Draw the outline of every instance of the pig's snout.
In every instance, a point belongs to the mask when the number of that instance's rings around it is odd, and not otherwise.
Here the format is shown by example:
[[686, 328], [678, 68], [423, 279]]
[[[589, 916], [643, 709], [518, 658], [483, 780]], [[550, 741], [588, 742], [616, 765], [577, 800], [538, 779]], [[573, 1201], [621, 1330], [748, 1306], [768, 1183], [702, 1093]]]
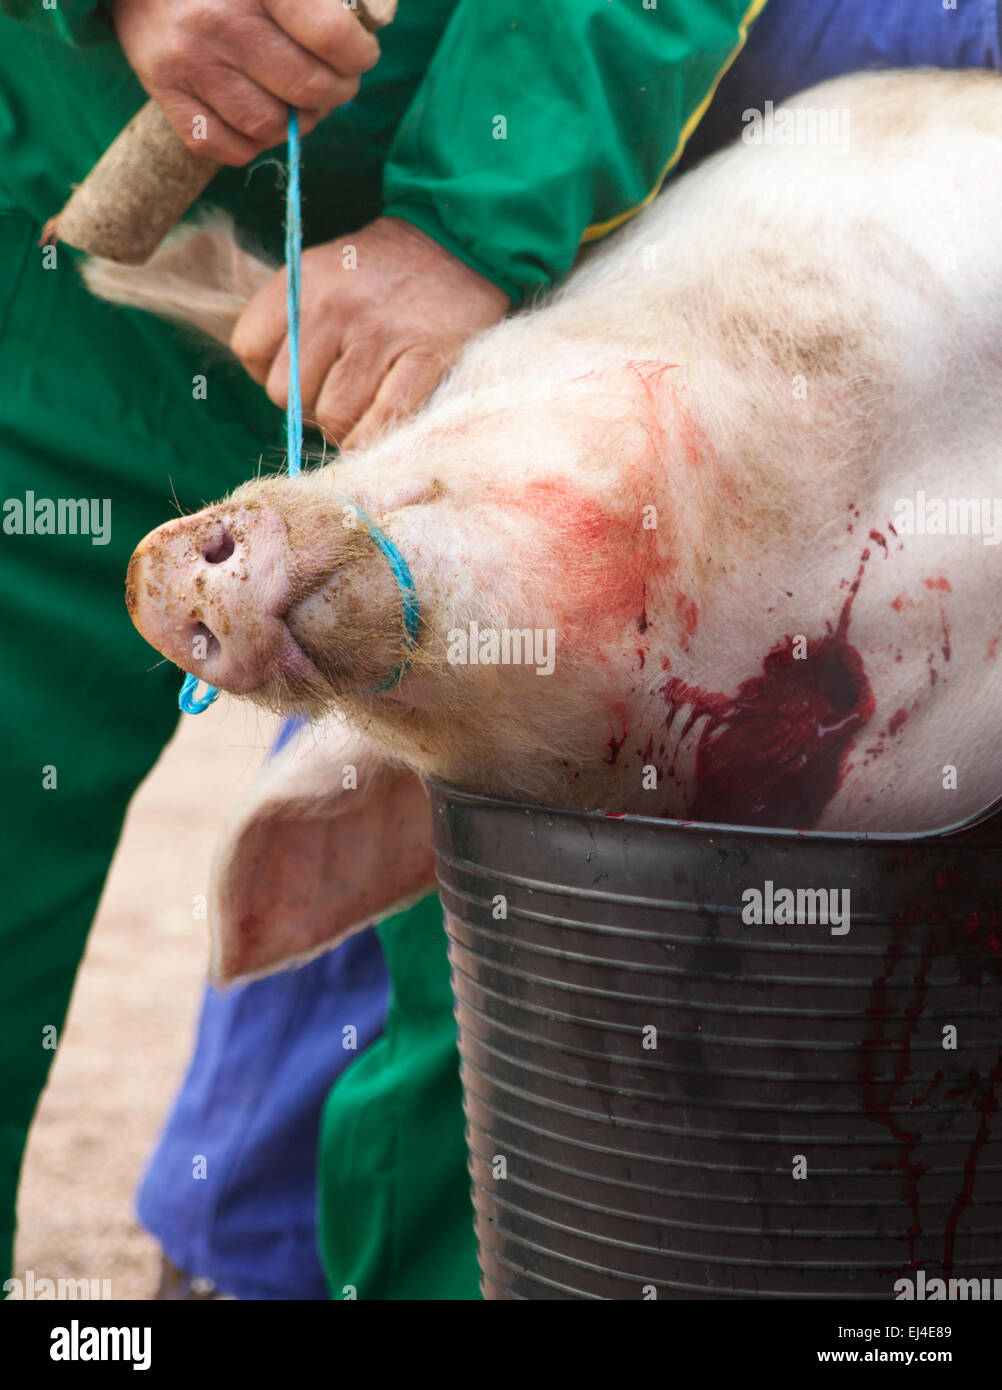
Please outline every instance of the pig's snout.
[[405, 656], [400, 592], [387, 561], [364, 528], [339, 525], [340, 510], [321, 503], [310, 508], [308, 494], [275, 505], [257, 501], [213, 507], [157, 528], [139, 545], [130, 562], [126, 598], [132, 620], [143, 636], [174, 663], [212, 685], [280, 710], [303, 709], [318, 712], [336, 696], [372, 690]]
[[282, 620], [292, 594], [293, 563], [285, 523], [270, 507], [253, 505], [234, 508], [216, 507], [165, 524], [146, 537], [133, 554], [128, 573], [126, 600], [133, 622], [145, 639], [181, 668], [222, 689], [238, 694], [250, 694], [278, 679], [287, 687], [301, 680], [316, 684], [317, 674]]

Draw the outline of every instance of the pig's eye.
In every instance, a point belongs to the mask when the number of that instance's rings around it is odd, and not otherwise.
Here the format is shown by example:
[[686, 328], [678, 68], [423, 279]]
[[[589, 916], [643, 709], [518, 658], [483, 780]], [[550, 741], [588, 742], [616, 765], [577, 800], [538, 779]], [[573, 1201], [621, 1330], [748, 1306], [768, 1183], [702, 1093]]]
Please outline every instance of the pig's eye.
[[235, 551], [235, 542], [233, 538], [228, 532], [224, 531], [221, 536], [205, 547], [202, 553], [204, 560], [210, 564], [219, 564], [230, 558]]

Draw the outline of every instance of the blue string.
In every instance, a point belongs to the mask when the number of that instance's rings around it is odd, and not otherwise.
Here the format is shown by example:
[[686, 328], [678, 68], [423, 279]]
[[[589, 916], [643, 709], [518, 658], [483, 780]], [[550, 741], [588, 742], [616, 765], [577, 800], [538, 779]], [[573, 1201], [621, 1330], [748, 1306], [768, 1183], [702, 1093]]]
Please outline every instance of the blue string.
[[[286, 413], [287, 464], [289, 476], [297, 476], [301, 471], [303, 432], [300, 373], [300, 311], [302, 234], [301, 225], [300, 138], [298, 109], [290, 106], [288, 121], [288, 174], [286, 188], [285, 252], [287, 276], [287, 320], [289, 351], [289, 389]], [[188, 673], [184, 679], [178, 700], [181, 711], [192, 715], [204, 712], [218, 697], [219, 691], [208, 684], [202, 697], [195, 694], [200, 678]]]
[[[288, 124], [288, 174], [286, 190], [285, 251], [287, 277], [287, 331], [289, 347], [289, 389], [286, 413], [287, 464], [289, 476], [298, 476], [302, 470], [303, 428], [300, 371], [301, 267], [302, 239], [300, 169], [300, 138], [298, 110], [290, 106]], [[383, 682], [357, 693], [363, 694], [380, 693], [398, 684], [410, 665], [419, 626], [419, 605], [416, 587], [406, 560], [394, 544], [354, 502], [344, 498], [352, 505], [374, 541], [387, 559], [400, 588], [404, 620], [406, 656]], [[200, 677], [187, 673], [179, 697], [179, 707], [184, 713], [197, 714], [208, 708], [218, 696], [219, 690], [207, 685], [202, 696], [195, 696]]]
[[380, 693], [397, 685], [411, 664], [411, 656], [415, 648], [420, 618], [419, 604], [416, 586], [405, 558], [395, 545], [355, 502], [348, 498], [341, 499], [353, 507], [373, 540], [387, 559], [400, 588], [404, 620], [406, 656], [384, 680], [376, 685], [354, 693], [361, 694]]
[[207, 685], [204, 695], [196, 697], [195, 693], [200, 678], [190, 673], [185, 675], [178, 699], [179, 708], [186, 714], [199, 714], [209, 707], [218, 696], [219, 692], [215, 687]]
[[290, 476], [297, 476], [301, 471], [303, 431], [300, 372], [300, 297], [302, 240], [300, 174], [300, 138], [298, 112], [295, 107], [290, 107], [288, 125], [288, 175], [286, 197], [285, 253], [287, 275], [287, 319], [289, 350], [289, 385], [286, 417], [287, 429], [287, 467]]

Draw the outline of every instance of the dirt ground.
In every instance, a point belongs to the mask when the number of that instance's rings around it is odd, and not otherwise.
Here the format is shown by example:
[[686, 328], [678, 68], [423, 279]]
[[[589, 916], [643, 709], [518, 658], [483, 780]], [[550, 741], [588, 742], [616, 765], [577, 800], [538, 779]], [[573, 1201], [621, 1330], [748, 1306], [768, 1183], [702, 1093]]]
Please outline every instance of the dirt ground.
[[132, 1200], [146, 1160], [189, 1058], [207, 959], [207, 923], [193, 918], [193, 898], [205, 890], [211, 849], [226, 810], [260, 763], [271, 721], [222, 697], [204, 715], [184, 718], [178, 733], [134, 799], [77, 981], [69, 1015], [30, 1139], [21, 1188], [14, 1275], [33, 1269], [36, 1278], [110, 1278], [113, 1299], [146, 1299], [156, 1287], [160, 1257], [154, 1241], [135, 1224]]

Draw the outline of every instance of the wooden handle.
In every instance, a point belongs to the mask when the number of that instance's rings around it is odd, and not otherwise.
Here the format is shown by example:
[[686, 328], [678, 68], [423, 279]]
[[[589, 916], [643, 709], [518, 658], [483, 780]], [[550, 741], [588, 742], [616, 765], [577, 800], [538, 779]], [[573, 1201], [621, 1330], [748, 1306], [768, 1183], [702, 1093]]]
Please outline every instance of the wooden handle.
[[[46, 221], [40, 244], [64, 242], [82, 251], [120, 263], [136, 265], [145, 263], [222, 166], [191, 151], [176, 133], [158, 104], [150, 99], [119, 134], [57, 215]], [[395, 15], [397, 0], [355, 0], [351, 6], [370, 33], [387, 25]]]

